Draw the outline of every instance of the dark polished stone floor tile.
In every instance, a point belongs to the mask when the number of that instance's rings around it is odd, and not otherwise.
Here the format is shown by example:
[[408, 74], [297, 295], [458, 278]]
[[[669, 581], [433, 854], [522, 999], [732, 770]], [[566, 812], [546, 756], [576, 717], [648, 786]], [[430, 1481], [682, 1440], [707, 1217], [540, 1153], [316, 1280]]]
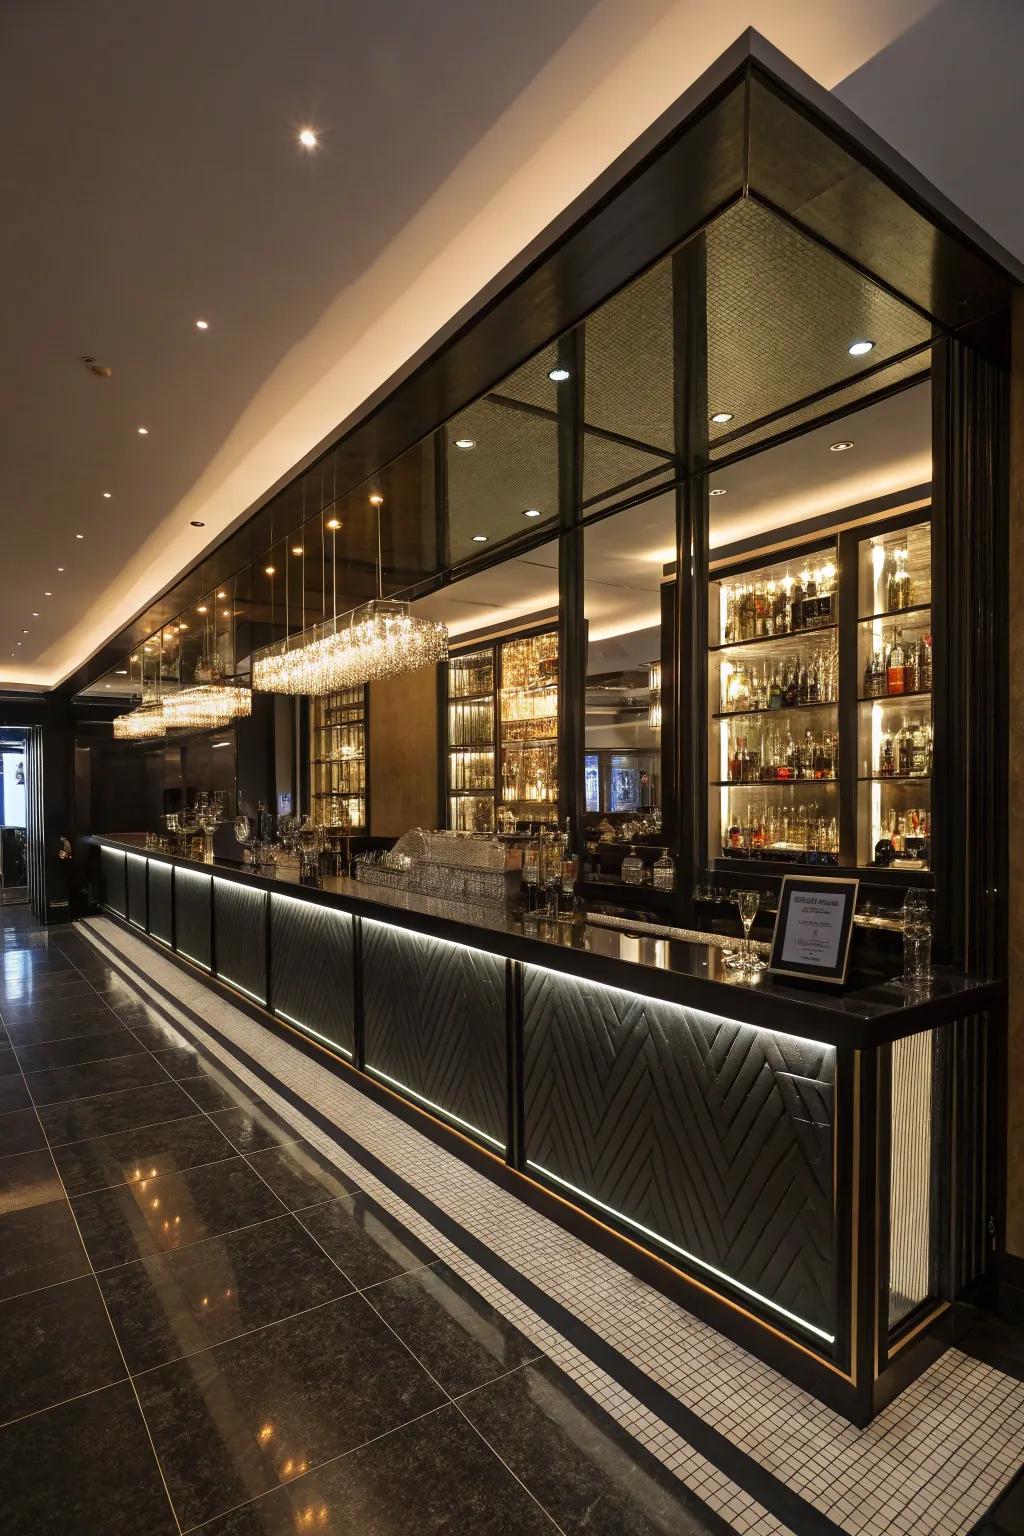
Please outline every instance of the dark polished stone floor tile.
[[32, 1101], [21, 1074], [0, 1077], [0, 1115], [21, 1109], [31, 1107]]
[[0, 1044], [0, 1077], [18, 1073], [21, 1069], [11, 1044], [5, 1042]]
[[[105, 1060], [92, 1061], [26, 1074], [26, 1081], [33, 1100], [39, 1107], [79, 1099], [90, 1099], [96, 1096], [168, 1081], [168, 1075], [158, 1061], [147, 1051]], [[3, 1082], [0, 1078], [0, 1093]]]
[[1020, 1472], [989, 1511], [987, 1518], [994, 1532], [1001, 1536], [1019, 1536], [1024, 1530], [1024, 1472]]
[[99, 1280], [131, 1372], [143, 1371], [244, 1334], [351, 1292], [351, 1286], [294, 1218], [284, 1215], [234, 1233], [212, 1238], [175, 1253], [157, 1256], [105, 1271]]
[[27, 1536], [167, 1536], [176, 1536], [176, 1526], [131, 1385], [127, 1381], [26, 1418], [0, 1431], [0, 1483], [12, 1533]]
[[68, 1202], [61, 1200], [12, 1211], [0, 1217], [0, 1297], [10, 1297], [86, 1274], [89, 1266]]
[[162, 1051], [188, 1046], [189, 1042], [173, 1025], [155, 1016], [151, 1018], [140, 1018], [135, 1022], [123, 1021], [133, 1034], [146, 1048], [158, 1053]]
[[440, 1262], [387, 1281], [369, 1290], [367, 1299], [444, 1389], [454, 1398], [538, 1358], [542, 1351], [473, 1290], [448, 1266]]
[[[202, 1536], [292, 1536], [307, 1529], [323, 1536], [445, 1536], [552, 1536], [556, 1528], [525, 1490], [479, 1438], [454, 1407], [448, 1406], [435, 1411], [204, 1526]], [[596, 1526], [591, 1536], [604, 1536]]]
[[116, 1000], [109, 1005], [120, 1020], [128, 1027], [134, 1030], [149, 1025], [155, 1030], [162, 1031], [171, 1029], [162, 1014], [155, 1006], [141, 998], [135, 998], [131, 1000]]
[[62, 1200], [65, 1194], [50, 1152], [45, 1149], [24, 1152], [0, 1158], [0, 1214]]
[[195, 1115], [195, 1107], [176, 1083], [166, 1080], [150, 1086], [120, 1091], [43, 1107], [38, 1112], [51, 1146], [187, 1117]]
[[0, 1156], [7, 1156], [23, 1152], [45, 1148], [46, 1140], [34, 1109], [30, 1108], [0, 1114]]
[[94, 998], [98, 995], [87, 980], [74, 971], [45, 979], [41, 978], [20, 982], [10, 981], [5, 985], [0, 984], [0, 1014], [7, 1006], [28, 1006], [34, 1003], [69, 1001], [73, 999]]
[[249, 1109], [256, 1105], [256, 1097], [224, 1076], [209, 1073], [199, 1081], [190, 1084], [188, 1091], [199, 1107], [210, 1113], [238, 1107]]
[[[261, 1107], [254, 1106], [250, 1109], [238, 1108], [211, 1113], [211, 1117], [240, 1153], [253, 1153], [273, 1146], [294, 1142], [300, 1138], [300, 1133], [270, 1111]], [[207, 1079], [190, 1079], [183, 1085], [188, 1092]]]
[[140, 1399], [176, 1509], [184, 1528], [206, 1520], [285, 1480], [404, 1424], [444, 1402], [443, 1395], [361, 1298], [354, 1295], [135, 1378]]
[[154, 1057], [173, 1079], [181, 1081], [188, 1080], [207, 1075], [216, 1068], [194, 1047], [186, 1044], [153, 1050]]
[[125, 1183], [129, 1184], [237, 1156], [235, 1149], [205, 1115], [193, 1116], [54, 1147], [53, 1155], [69, 1196]]
[[140, 994], [135, 988], [116, 977], [101, 979], [92, 979], [92, 984], [97, 994], [105, 1000], [113, 1008], [123, 1005], [131, 1005], [139, 1000]]
[[281, 1215], [281, 1203], [241, 1157], [74, 1197], [73, 1205], [91, 1261], [97, 1270], [132, 1261], [155, 1253], [176, 1251], [200, 1240]]
[[38, 1004], [28, 1008], [9, 1010], [4, 1013], [5, 1024], [10, 1041], [15, 1046], [107, 1033], [117, 1027], [118, 1021], [114, 1014], [97, 998], [59, 1003]]
[[438, 1256], [367, 1195], [360, 1194], [319, 1205], [302, 1212], [298, 1217], [353, 1283], [361, 1289], [436, 1261]]
[[[127, 985], [118, 969], [102, 958], [98, 956], [94, 958], [85, 957], [76, 962], [79, 973], [86, 977], [97, 991], [120, 989]], [[132, 996], [139, 995], [133, 991]]]
[[94, 1277], [90, 1275], [0, 1302], [0, 1335], [4, 1340], [4, 1368], [0, 1375], [0, 1424], [126, 1378], [126, 1369]]
[[718, 1536], [724, 1524], [694, 1495], [552, 1363], [542, 1359], [476, 1390], [459, 1400], [458, 1405], [568, 1536], [598, 1533], [606, 1536]]
[[145, 1048], [126, 1027], [117, 1024], [112, 1015], [107, 1015], [114, 1028], [80, 1036], [40, 1042], [19, 1044], [17, 1048], [18, 1063], [26, 1074], [134, 1055], [142, 1054]]
[[355, 1193], [359, 1187], [357, 1183], [339, 1170], [308, 1142], [295, 1142], [288, 1145], [273, 1147], [251, 1155], [249, 1161], [290, 1209], [295, 1210]]

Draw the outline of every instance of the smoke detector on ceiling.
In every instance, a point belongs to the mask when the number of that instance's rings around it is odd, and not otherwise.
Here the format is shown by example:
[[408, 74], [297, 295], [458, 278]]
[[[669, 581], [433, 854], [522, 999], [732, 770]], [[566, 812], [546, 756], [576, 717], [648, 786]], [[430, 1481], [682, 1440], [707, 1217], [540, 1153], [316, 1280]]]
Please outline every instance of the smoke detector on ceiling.
[[96, 377], [105, 379], [111, 377], [112, 373], [112, 369], [108, 366], [103, 365], [98, 362], [95, 357], [89, 355], [85, 355], [79, 358], [84, 368]]

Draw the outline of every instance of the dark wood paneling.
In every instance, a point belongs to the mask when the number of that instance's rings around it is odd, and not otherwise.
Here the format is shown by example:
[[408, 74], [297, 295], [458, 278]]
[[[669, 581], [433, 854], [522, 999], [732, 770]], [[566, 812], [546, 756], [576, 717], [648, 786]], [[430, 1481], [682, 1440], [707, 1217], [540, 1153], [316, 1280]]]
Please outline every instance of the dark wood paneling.
[[544, 1170], [673, 1246], [679, 1262], [698, 1260], [829, 1335], [837, 1333], [833, 1223], [833, 1114], [835, 1055], [830, 1048], [692, 1010], [594, 986], [535, 967], [524, 968], [524, 1147], [528, 1171]]
[[107, 848], [102, 848], [100, 858], [101, 888], [101, 902], [119, 915], [127, 916], [126, 855]]
[[148, 859], [149, 901], [149, 933], [170, 945], [173, 941], [172, 896], [172, 884], [173, 872], [171, 867], [158, 861]]
[[362, 923], [362, 975], [366, 1066], [429, 1102], [467, 1129], [478, 1131], [504, 1148], [507, 1134], [505, 966], [501, 957], [368, 921]]
[[273, 1009], [279, 1016], [324, 1038], [351, 1056], [354, 1049], [355, 1003], [353, 965], [353, 918], [311, 902], [275, 895], [271, 899], [271, 938]]
[[178, 953], [209, 970], [212, 959], [211, 927], [212, 915], [212, 881], [210, 876], [177, 867], [174, 877], [175, 948]]
[[213, 883], [214, 901], [215, 971], [221, 979], [236, 986], [261, 1003], [266, 1003], [267, 949], [267, 893], [252, 890], [237, 882], [214, 879]]

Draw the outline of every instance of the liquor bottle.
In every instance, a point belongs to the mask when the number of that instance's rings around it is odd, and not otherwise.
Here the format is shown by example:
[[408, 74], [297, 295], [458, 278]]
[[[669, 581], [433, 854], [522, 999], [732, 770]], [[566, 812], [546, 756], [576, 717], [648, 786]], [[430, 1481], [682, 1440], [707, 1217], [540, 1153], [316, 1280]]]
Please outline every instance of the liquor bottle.
[[806, 663], [805, 662], [801, 669], [797, 695], [797, 702], [800, 704], [806, 704], [808, 700], [809, 681]]
[[927, 632], [922, 638], [919, 645], [918, 668], [918, 687], [920, 691], [930, 691], [932, 686], [932, 639], [931, 634]]
[[781, 672], [777, 668], [773, 671], [770, 688], [768, 706], [770, 710], [776, 711], [782, 708], [783, 702], [783, 687]]
[[624, 884], [637, 886], [643, 883], [644, 873], [644, 868], [642, 860], [636, 851], [634, 847], [630, 846], [627, 856], [623, 859], [621, 869], [621, 878]]
[[662, 850], [661, 855], [654, 864], [652, 879], [654, 888], [663, 891], [671, 891], [675, 889], [676, 879], [676, 873], [673, 861], [667, 848]]
[[893, 738], [890, 732], [885, 731], [882, 736], [879, 752], [878, 773], [880, 777], [892, 777], [895, 772], [895, 758]]
[[798, 698], [799, 679], [798, 672], [798, 663], [789, 664], [787, 671], [784, 692], [784, 703], [788, 708], [796, 705]]
[[869, 657], [864, 669], [863, 680], [863, 698], [869, 698], [874, 697], [875, 675], [875, 661], [876, 653]]
[[819, 623], [818, 608], [817, 583], [812, 575], [807, 581], [803, 604], [803, 622], [806, 627], [814, 627]]
[[820, 656], [815, 656], [808, 674], [808, 680], [807, 703], [818, 703], [821, 694], [820, 671]]
[[902, 640], [902, 634], [901, 630], [896, 630], [894, 639], [889, 654], [886, 679], [888, 695], [900, 695], [904, 693], [904, 664], [905, 656]]
[[818, 622], [820, 626], [832, 625], [835, 621], [835, 595], [834, 590], [835, 574], [834, 567], [829, 563], [819, 575], [817, 608], [818, 606]]
[[803, 609], [804, 601], [804, 588], [798, 578], [792, 590], [791, 611], [791, 630], [796, 631], [802, 629], [804, 625]]
[[899, 776], [910, 776], [914, 773], [915, 736], [916, 726], [912, 731], [905, 720], [898, 735], [897, 769]]
[[728, 834], [728, 851], [738, 850], [742, 849], [743, 843], [743, 836], [742, 829], [737, 821], [734, 820], [730, 826]]
[[780, 585], [775, 588], [772, 606], [773, 632], [776, 635], [787, 633], [790, 627], [790, 610], [784, 585]]
[[909, 641], [904, 648], [904, 693], [916, 693], [919, 688], [919, 680], [918, 645], [913, 641]]

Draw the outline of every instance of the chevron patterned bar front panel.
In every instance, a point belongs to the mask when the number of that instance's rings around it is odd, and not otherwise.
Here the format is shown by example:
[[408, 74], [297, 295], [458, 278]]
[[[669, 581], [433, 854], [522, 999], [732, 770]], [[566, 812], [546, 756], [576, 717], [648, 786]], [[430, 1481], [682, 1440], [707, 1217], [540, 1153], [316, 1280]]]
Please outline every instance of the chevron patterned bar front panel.
[[124, 853], [104, 847], [100, 849], [101, 857], [100, 865], [101, 877], [101, 902], [123, 918], [127, 915], [126, 858]]
[[266, 986], [267, 894], [237, 882], [214, 878], [214, 900], [216, 975], [263, 1005], [266, 1001]]
[[507, 1139], [505, 962], [501, 957], [365, 919], [363, 923], [363, 997], [366, 1068], [392, 1085], [406, 1090], [417, 1100], [442, 1111], [461, 1127], [504, 1149]]
[[128, 906], [127, 915], [130, 922], [145, 930], [147, 925], [147, 859], [140, 855], [128, 853], [126, 872]]
[[212, 880], [210, 876], [176, 866], [174, 873], [175, 950], [209, 971], [211, 962], [211, 924]]
[[701, 1278], [703, 1265], [767, 1303], [770, 1312], [799, 1321], [830, 1342], [836, 1332], [833, 1206], [833, 1118], [835, 1055], [833, 1048], [526, 965], [524, 972], [524, 1141], [528, 1166], [558, 1179], [673, 1249], [677, 1262]]
[[315, 903], [274, 894], [271, 899], [272, 986], [274, 1011], [281, 1017], [352, 1056], [354, 1048], [353, 917]]
[[148, 859], [149, 933], [170, 945], [172, 941], [172, 889], [173, 867], [158, 860]]

